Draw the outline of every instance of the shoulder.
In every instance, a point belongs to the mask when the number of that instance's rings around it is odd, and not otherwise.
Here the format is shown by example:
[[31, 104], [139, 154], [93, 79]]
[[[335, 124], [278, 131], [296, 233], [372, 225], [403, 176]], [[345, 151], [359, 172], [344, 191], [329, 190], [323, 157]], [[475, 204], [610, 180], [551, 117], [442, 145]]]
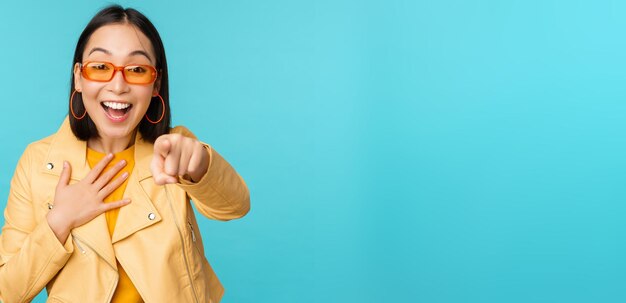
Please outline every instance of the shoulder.
[[46, 137], [31, 143], [27, 146], [24, 152], [24, 154], [42, 155], [43, 156], [47, 153], [54, 139], [55, 135], [53, 134]]
[[176, 126], [170, 130], [170, 134], [180, 134], [186, 137], [190, 137], [196, 139], [198, 138], [189, 130], [189, 129], [184, 126], [179, 126], [181, 125], [177, 126]]
[[41, 159], [46, 158], [51, 151], [51, 147], [57, 142], [56, 146], [57, 145], [65, 146], [69, 143], [67, 137], [71, 137], [71, 141], [77, 140], [70, 129], [69, 122], [67, 116], [56, 132], [52, 133], [45, 137], [31, 143], [26, 147], [24, 152], [22, 158], [26, 157], [32, 160], [37, 160]]
[[27, 145], [21, 157], [20, 162], [28, 160], [28, 162], [32, 162], [45, 157], [49, 150], [51, 144], [54, 138], [54, 134], [44, 138], [33, 142]]
[[[27, 145], [21, 156], [18, 161], [15, 169], [14, 178], [30, 178], [36, 171], [38, 166], [43, 162], [49, 151], [50, 146], [54, 136], [50, 135], [48, 137], [38, 140]], [[22, 182], [26, 182], [23, 179]]]

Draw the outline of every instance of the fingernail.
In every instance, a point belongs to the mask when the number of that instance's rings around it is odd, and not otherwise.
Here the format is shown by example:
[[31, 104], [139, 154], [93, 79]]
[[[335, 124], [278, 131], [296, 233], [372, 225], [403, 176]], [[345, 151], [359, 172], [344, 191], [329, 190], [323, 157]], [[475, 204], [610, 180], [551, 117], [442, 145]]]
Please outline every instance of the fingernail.
[[68, 167], [68, 162], [66, 161], [63, 162], [63, 167], [66, 168]]
[[113, 153], [110, 153], [106, 156], [109, 158], [113, 158], [114, 154], [113, 156]]
[[121, 176], [123, 178], [129, 177], [128, 176], [128, 172], [124, 172]]
[[125, 165], [126, 163], [126, 161], [125, 160], [121, 160], [119, 163], [119, 165]]

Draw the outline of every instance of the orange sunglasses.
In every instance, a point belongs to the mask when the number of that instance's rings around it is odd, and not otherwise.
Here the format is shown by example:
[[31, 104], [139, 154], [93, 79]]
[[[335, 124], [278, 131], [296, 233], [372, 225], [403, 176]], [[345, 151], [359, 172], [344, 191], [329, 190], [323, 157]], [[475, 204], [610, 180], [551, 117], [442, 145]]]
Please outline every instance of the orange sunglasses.
[[123, 66], [116, 66], [109, 62], [102, 62], [90, 61], [81, 64], [81, 74], [88, 80], [100, 82], [107, 82], [111, 80], [117, 71], [121, 71], [125, 81], [130, 84], [152, 84], [156, 79], [157, 75], [157, 71], [155, 67], [148, 65], [131, 64]]

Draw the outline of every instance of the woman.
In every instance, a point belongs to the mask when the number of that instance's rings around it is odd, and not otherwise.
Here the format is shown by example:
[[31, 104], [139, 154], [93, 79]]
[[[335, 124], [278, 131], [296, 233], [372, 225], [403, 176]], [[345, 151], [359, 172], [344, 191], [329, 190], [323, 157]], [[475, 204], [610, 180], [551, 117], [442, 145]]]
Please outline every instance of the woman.
[[80, 37], [75, 51], [68, 116], [55, 134], [29, 145], [18, 163], [12, 182], [0, 242], [0, 297], [3, 302], [28, 302], [46, 286], [50, 302], [219, 302], [224, 290], [205, 257], [202, 241], [191, 205], [190, 198], [200, 213], [212, 219], [229, 220], [244, 216], [249, 210], [249, 192], [244, 182], [231, 166], [211, 147], [200, 142], [184, 127], [170, 128], [167, 64], [161, 38], [151, 22], [136, 10], [113, 6], [101, 10], [89, 23]]

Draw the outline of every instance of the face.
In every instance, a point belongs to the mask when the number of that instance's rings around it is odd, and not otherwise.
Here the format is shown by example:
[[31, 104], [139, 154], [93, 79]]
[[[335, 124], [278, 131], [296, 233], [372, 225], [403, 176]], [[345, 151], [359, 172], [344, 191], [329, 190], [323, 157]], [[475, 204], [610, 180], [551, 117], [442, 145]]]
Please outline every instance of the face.
[[[130, 84], [126, 82], [121, 71], [116, 71], [112, 79], [107, 82], [100, 82], [87, 79], [81, 74], [80, 65], [76, 64], [74, 68], [75, 89], [82, 94], [83, 102], [88, 114], [95, 124], [102, 139], [113, 140], [127, 140], [133, 135], [135, 130], [148, 109], [152, 96], [158, 95], [158, 78], [155, 82], [148, 84]], [[156, 66], [154, 51], [151, 42], [140, 30], [129, 24], [110, 24], [99, 28], [93, 33], [88, 42], [83, 53], [83, 63], [96, 61], [109, 62], [116, 66], [136, 65], [143, 65]]]

